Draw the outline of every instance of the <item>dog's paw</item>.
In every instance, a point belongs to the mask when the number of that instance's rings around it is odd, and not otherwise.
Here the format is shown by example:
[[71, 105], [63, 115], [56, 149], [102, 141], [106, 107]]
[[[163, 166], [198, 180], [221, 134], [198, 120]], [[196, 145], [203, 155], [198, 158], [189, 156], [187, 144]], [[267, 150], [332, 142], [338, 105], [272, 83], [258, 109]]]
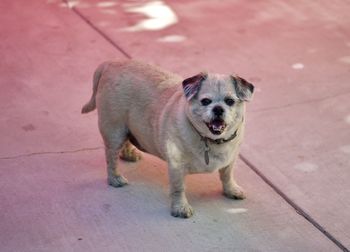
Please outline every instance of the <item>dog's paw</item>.
[[193, 215], [194, 211], [190, 204], [187, 203], [179, 205], [173, 206], [172, 206], [171, 210], [171, 214], [173, 217], [188, 218], [189, 218]]
[[108, 177], [108, 184], [114, 187], [122, 187], [128, 184], [128, 182], [126, 178], [120, 175], [116, 176]]
[[223, 191], [223, 195], [227, 197], [227, 198], [234, 199], [242, 200], [246, 198], [245, 194], [243, 190], [240, 186], [237, 186], [230, 188]]
[[136, 162], [141, 159], [141, 153], [135, 148], [124, 148], [120, 153], [119, 157], [123, 160], [125, 161], [132, 162]]

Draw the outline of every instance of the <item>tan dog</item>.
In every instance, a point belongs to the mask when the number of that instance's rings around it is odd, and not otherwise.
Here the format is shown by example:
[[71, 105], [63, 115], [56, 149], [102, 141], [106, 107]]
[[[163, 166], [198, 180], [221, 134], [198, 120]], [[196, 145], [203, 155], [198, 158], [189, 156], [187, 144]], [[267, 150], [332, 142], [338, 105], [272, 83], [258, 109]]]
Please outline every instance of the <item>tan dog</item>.
[[132, 147], [129, 141], [139, 149], [159, 157], [167, 162], [170, 182], [171, 206], [171, 214], [176, 217], [188, 218], [193, 215], [193, 210], [186, 198], [184, 180], [185, 174], [219, 171], [224, 195], [233, 199], [241, 199], [245, 197], [241, 188], [235, 181], [232, 174], [234, 162], [238, 155], [239, 147], [243, 136], [244, 126], [245, 101], [249, 101], [253, 95], [254, 86], [238, 76], [201, 73], [185, 80], [178, 76], [167, 72], [153, 66], [135, 61], [122, 61], [120, 62], [106, 62], [100, 65], [95, 72], [93, 80], [93, 93], [91, 99], [82, 109], [82, 113], [90, 112], [97, 107], [99, 128], [105, 144], [105, 149], [109, 184], [115, 187], [120, 187], [127, 184], [127, 180], [119, 173], [116, 160], [118, 154], [127, 159], [137, 159], [136, 153], [131, 151]]

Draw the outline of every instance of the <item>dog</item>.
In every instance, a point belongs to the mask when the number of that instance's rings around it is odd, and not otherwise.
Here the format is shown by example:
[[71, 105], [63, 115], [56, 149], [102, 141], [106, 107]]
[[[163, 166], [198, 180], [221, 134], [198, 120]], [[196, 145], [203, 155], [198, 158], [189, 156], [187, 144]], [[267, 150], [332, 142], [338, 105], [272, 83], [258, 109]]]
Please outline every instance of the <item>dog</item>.
[[96, 69], [93, 79], [93, 91], [91, 99], [82, 109], [82, 113], [87, 113], [97, 108], [99, 129], [104, 141], [107, 166], [108, 184], [115, 187], [122, 187], [128, 183], [127, 179], [120, 174], [116, 160], [118, 155], [124, 159], [132, 161], [139, 160], [140, 156], [133, 146], [140, 150], [156, 156], [166, 161], [168, 166], [171, 202], [171, 215], [175, 217], [188, 218], [192, 216], [194, 212], [186, 197], [184, 179], [187, 174], [219, 172], [224, 196], [233, 199], [245, 199], [243, 189], [236, 183], [233, 174], [234, 163], [237, 158], [244, 131], [245, 119], [245, 103], [252, 99], [254, 88], [253, 84], [236, 75], [227, 75], [213, 74], [202, 72], [189, 78], [184, 79], [177, 75], [148, 64], [132, 60], [104, 62]]

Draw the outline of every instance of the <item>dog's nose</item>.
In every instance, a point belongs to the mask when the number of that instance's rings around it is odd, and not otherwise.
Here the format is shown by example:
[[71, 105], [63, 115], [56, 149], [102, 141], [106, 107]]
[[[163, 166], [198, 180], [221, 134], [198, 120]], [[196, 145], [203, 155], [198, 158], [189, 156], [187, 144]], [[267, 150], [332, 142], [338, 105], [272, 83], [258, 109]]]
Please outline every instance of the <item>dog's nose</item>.
[[215, 106], [213, 109], [213, 111], [214, 115], [218, 116], [222, 116], [224, 112], [224, 109], [220, 106]]

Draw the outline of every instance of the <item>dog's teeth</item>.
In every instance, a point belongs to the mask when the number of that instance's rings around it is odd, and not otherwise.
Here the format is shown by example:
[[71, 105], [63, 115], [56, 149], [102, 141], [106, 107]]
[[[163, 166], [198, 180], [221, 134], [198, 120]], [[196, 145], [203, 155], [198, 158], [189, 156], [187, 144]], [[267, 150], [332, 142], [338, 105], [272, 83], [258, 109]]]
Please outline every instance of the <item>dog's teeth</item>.
[[222, 125], [218, 126], [214, 125], [212, 126], [213, 130], [217, 131], [222, 130], [224, 126]]

